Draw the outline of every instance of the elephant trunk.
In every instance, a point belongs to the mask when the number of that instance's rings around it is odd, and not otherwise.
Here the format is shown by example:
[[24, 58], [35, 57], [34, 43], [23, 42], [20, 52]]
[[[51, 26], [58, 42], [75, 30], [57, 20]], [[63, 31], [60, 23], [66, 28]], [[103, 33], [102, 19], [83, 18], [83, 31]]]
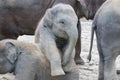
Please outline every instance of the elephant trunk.
[[78, 37], [78, 35], [77, 26], [73, 27], [72, 25], [71, 29], [68, 30], [67, 33], [69, 37], [69, 41], [66, 47], [63, 57], [63, 65], [66, 65], [70, 60], [73, 56], [73, 54], [72, 54], [76, 44]]

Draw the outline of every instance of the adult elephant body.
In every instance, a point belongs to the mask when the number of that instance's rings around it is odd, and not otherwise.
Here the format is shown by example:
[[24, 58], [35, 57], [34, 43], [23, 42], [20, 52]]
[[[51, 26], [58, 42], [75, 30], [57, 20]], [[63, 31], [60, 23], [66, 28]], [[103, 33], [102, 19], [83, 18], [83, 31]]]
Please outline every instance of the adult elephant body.
[[17, 0], [3, 0], [5, 1], [0, 1], [1, 5], [0, 3], [0, 31], [1, 29], [0, 34], [0, 39], [11, 38], [15, 39], [20, 35], [26, 34], [31, 35], [33, 35], [37, 25], [38, 21], [41, 19], [45, 12], [48, 7], [50, 7], [50, 5], [52, 2], [52, 0], [21, 0], [23, 1]]
[[[88, 19], [92, 19], [95, 13], [98, 8], [104, 1], [102, 0], [1, 0], [0, 3], [0, 40], [7, 38], [10, 38], [15, 39], [20, 35], [25, 35], [23, 34], [29, 35], [33, 35], [36, 28], [37, 24], [41, 18], [42, 18], [44, 14], [47, 9], [47, 8], [51, 7], [56, 4], [60, 3], [64, 3], [69, 4], [73, 7], [78, 17], [78, 18], [85, 17]], [[80, 57], [81, 46], [81, 42], [80, 38], [81, 36], [81, 32], [80, 21], [78, 21], [78, 28], [79, 36], [76, 47], [76, 56], [75, 54], [76, 59], [76, 63], [80, 63], [83, 62]], [[98, 7], [95, 6], [97, 5]]]
[[[93, 22], [92, 33], [92, 40], [91, 43], [93, 40], [93, 36], [94, 32], [95, 31], [97, 39], [97, 45], [100, 58], [99, 65], [99, 79], [97, 80], [120, 80], [117, 77], [116, 73], [115, 62], [118, 55], [120, 55], [120, 35], [119, 37], [120, 33], [120, 9], [119, 11], [120, 3], [119, 5], [120, 1], [120, 0], [107, 0], [100, 8], [96, 14], [96, 15]], [[91, 44], [90, 51], [90, 53], [91, 55], [92, 43]], [[88, 58], [90, 59], [90, 54]]]

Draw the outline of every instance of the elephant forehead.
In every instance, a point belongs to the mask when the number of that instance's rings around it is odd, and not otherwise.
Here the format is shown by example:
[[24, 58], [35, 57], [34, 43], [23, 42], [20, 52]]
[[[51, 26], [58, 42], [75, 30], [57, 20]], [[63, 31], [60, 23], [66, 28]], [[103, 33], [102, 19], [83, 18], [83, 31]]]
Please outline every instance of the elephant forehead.
[[75, 17], [75, 12], [70, 9], [69, 9], [63, 8], [65, 9], [58, 9], [56, 10], [58, 14], [60, 13], [64, 13], [62, 14], [66, 15], [64, 14], [69, 15], [74, 15]]
[[75, 11], [74, 10], [70, 5], [64, 4], [57, 4], [59, 5], [55, 5], [54, 8], [53, 6], [51, 10], [52, 14], [55, 14], [53, 15], [61, 13], [68, 15], [73, 14], [75, 15]]
[[5, 42], [6, 44], [6, 40], [2, 40], [1, 42], [0, 40], [0, 55], [4, 54], [6, 50], [5, 47], [6, 49]]
[[[75, 22], [77, 22], [78, 19], [76, 15], [71, 13], [72, 12], [67, 11], [69, 12], [65, 11], [67, 12], [60, 12], [56, 14], [53, 18], [54, 21], [55, 19], [55, 22], [58, 21], [71, 22], [69, 23]], [[75, 24], [76, 24], [77, 23], [75, 23]]]
[[3, 56], [0, 55], [0, 65], [3, 66], [2, 64], [5, 64], [6, 60], [7, 60], [5, 56], [1, 55]]
[[56, 5], [53, 7], [53, 9], [58, 10], [69, 10], [74, 11], [74, 9], [72, 8], [73, 7], [67, 4], [63, 4], [61, 3]]

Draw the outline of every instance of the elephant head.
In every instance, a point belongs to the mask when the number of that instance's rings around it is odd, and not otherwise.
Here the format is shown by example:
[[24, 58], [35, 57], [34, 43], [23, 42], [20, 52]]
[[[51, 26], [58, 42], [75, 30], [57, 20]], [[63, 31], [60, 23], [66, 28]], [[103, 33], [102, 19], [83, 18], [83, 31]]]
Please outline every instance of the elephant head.
[[[0, 43], [1, 44], [0, 47], [0, 74], [3, 74], [8, 72], [12, 72], [15, 66], [15, 63], [19, 54], [19, 52], [17, 48], [14, 44], [10, 42], [6, 42], [4, 45], [4, 43]], [[2, 44], [3, 44], [3, 45], [2, 46]]]

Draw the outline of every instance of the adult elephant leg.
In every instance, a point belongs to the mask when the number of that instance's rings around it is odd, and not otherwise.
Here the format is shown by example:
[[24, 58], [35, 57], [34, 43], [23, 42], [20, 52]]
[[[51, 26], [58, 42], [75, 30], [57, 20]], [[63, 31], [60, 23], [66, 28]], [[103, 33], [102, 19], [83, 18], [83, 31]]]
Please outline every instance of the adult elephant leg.
[[[104, 59], [104, 80], [118, 80], [115, 67], [115, 61], [117, 56], [116, 55], [116, 54], [110, 52], [113, 52], [111, 51], [105, 51], [105, 52], [107, 55], [108, 56], [104, 55], [105, 56]], [[115, 54], [113, 55], [111, 54]]]
[[104, 73], [103, 75], [104, 71], [104, 61], [103, 58], [102, 60], [100, 56], [99, 65], [99, 73], [98, 80], [104, 80]]
[[99, 56], [99, 60], [100, 58], [99, 63], [99, 73], [98, 80], [104, 80], [104, 73], [103, 75], [104, 71], [104, 58], [101, 48], [100, 50], [98, 46]]
[[[104, 80], [104, 73], [103, 75], [104, 71], [104, 59], [103, 52], [101, 47], [101, 43], [99, 42], [101, 42], [99, 38], [97, 39], [97, 43], [98, 45], [97, 46], [99, 54], [99, 71], [98, 80]], [[98, 34], [95, 35], [98, 36]]]
[[80, 20], [78, 20], [77, 29], [78, 27], [78, 38], [75, 48], [76, 53], [75, 54], [75, 60], [76, 64], [79, 64], [84, 65], [84, 62], [80, 55], [81, 51], [81, 27]]
[[100, 52], [99, 53], [100, 57], [98, 58], [100, 58], [99, 63], [99, 73], [98, 80], [104, 80], [104, 73], [103, 75], [104, 71], [104, 58]]

